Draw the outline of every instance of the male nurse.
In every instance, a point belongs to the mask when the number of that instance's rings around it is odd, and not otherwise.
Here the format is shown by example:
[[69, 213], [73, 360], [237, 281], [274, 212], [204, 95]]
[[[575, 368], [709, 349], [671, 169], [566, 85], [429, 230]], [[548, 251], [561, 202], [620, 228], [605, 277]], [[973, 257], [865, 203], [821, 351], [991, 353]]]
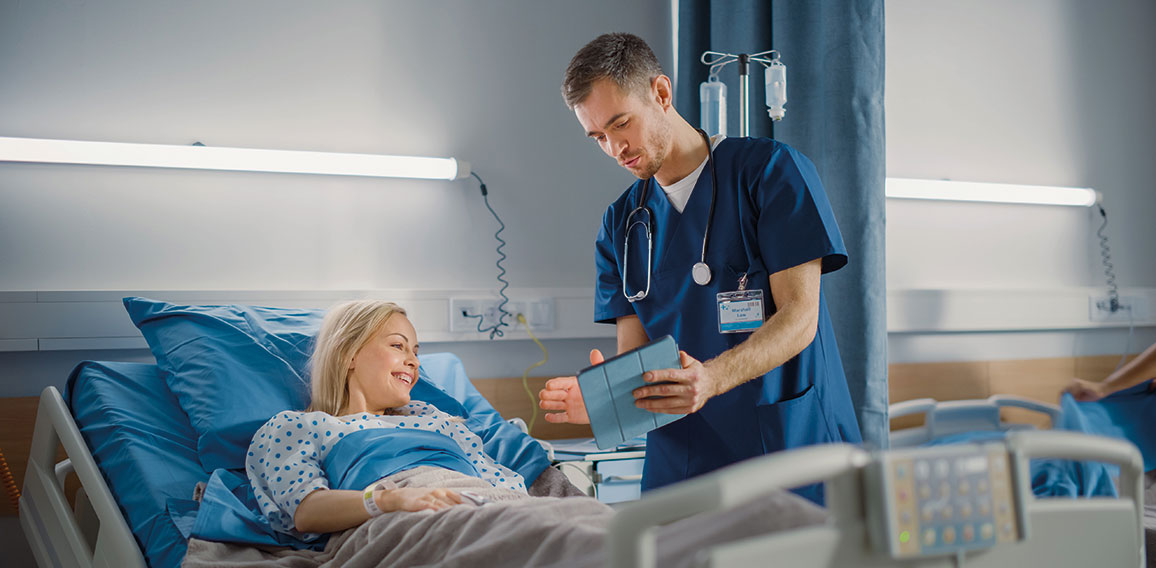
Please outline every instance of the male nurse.
[[[631, 34], [614, 33], [600, 36], [579, 50], [566, 69], [561, 92], [587, 135], [603, 152], [638, 178], [604, 213], [596, 245], [595, 320], [616, 325], [618, 352], [624, 352], [670, 334], [681, 348], [681, 369], [647, 372], [645, 386], [635, 390], [636, 406], [655, 412], [687, 415], [648, 434], [642, 486], [643, 491], [671, 484], [767, 453], [821, 443], [861, 441], [820, 278], [847, 264], [846, 250], [815, 166], [797, 150], [769, 138], [709, 138], [682, 118], [673, 106], [672, 83], [645, 42]], [[551, 379], [540, 393], [540, 405], [550, 422], [589, 423], [575, 376]], [[798, 489], [799, 493], [821, 504], [822, 485]], [[594, 349], [591, 364], [603, 362], [603, 355]]]

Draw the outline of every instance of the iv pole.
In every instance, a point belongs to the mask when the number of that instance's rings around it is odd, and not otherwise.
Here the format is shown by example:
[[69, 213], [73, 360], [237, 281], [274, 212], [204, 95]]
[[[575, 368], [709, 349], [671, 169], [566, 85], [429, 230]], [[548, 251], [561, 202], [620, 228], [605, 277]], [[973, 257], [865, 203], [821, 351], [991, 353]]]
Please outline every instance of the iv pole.
[[[701, 63], [710, 66], [709, 76], [714, 80], [718, 80], [718, 75], [722, 68], [737, 60], [740, 78], [740, 136], [745, 137], [749, 135], [749, 117], [748, 112], [749, 90], [749, 66], [752, 61], [761, 63], [768, 68], [775, 66], [782, 67], [779, 52], [774, 49], [754, 54], [733, 54], [710, 51], [705, 51], [700, 58]], [[774, 121], [782, 118], [781, 113], [777, 118], [772, 111], [771, 116]], [[785, 85], [782, 99], [785, 103]], [[785, 73], [782, 78], [785, 83]]]

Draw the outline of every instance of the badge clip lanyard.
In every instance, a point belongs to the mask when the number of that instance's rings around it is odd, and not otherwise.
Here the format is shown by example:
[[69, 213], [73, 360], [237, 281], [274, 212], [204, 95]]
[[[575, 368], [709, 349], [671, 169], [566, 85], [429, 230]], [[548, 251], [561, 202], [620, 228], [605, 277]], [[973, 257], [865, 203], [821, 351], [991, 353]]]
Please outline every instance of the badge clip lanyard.
[[[653, 237], [654, 233], [652, 229], [653, 217], [649, 209], [645, 206], [650, 186], [653, 182], [653, 177], [645, 181], [637, 206], [627, 215], [623, 257], [622, 280], [623, 294], [631, 303], [644, 299], [649, 294], [652, 271]], [[647, 240], [647, 271], [646, 288], [633, 294], [627, 291], [627, 276], [630, 256], [629, 252], [630, 232], [633, 227], [642, 224]], [[712, 194], [707, 222], [704, 232], [700, 261], [692, 266], [691, 274], [695, 283], [701, 286], [709, 284], [712, 278], [711, 270], [705, 259], [714, 210], [717, 199], [717, 176], [713, 162], [713, 151], [710, 139], [703, 130], [697, 130], [706, 142], [708, 151], [708, 165], [711, 171]], [[646, 212], [647, 220], [643, 221], [635, 219], [636, 214]]]
[[765, 314], [763, 298], [763, 291], [759, 289], [748, 290], [748, 273], [743, 273], [740, 277], [738, 283], [738, 290], [733, 292], [721, 292], [716, 295], [719, 319], [719, 332], [724, 334], [735, 333], [750, 333], [760, 328], [765, 319]]

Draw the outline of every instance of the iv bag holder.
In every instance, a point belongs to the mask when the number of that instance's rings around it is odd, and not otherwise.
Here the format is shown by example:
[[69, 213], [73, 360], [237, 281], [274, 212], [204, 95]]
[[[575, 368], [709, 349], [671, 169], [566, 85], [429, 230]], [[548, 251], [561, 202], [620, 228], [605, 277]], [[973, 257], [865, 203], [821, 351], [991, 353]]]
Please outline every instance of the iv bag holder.
[[750, 62], [757, 62], [769, 67], [780, 59], [780, 53], [776, 50], [770, 50], [752, 54], [741, 53], [737, 54], [725, 53], [707, 50], [703, 53], [700, 59], [701, 63], [710, 66], [709, 77], [713, 82], [719, 80], [719, 73], [723, 67], [733, 62], [738, 62], [740, 79], [740, 136], [745, 137], [749, 135], [749, 116], [748, 112], [749, 96], [749, 68]]

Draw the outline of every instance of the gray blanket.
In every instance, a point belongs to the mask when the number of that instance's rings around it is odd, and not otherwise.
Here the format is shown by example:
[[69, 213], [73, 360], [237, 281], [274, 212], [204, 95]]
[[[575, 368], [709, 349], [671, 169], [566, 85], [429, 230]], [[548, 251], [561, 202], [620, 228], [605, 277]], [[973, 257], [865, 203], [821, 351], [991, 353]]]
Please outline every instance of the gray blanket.
[[[270, 566], [290, 568], [397, 566], [547, 566], [553, 568], [585, 568], [605, 565], [603, 542], [613, 510], [589, 497], [532, 497], [507, 490], [494, 488], [484, 481], [442, 469], [422, 467], [389, 478], [401, 487], [443, 487], [473, 490], [487, 495], [492, 502], [483, 506], [461, 505], [435, 512], [390, 513], [333, 536], [322, 552], [283, 549], [266, 549], [191, 539], [183, 565], [188, 568]], [[779, 492], [727, 512], [695, 517], [662, 528], [657, 548], [662, 566], [689, 566], [694, 559], [693, 552], [708, 544], [716, 544], [772, 531], [823, 522], [827, 516], [821, 509], [789, 493]]]

